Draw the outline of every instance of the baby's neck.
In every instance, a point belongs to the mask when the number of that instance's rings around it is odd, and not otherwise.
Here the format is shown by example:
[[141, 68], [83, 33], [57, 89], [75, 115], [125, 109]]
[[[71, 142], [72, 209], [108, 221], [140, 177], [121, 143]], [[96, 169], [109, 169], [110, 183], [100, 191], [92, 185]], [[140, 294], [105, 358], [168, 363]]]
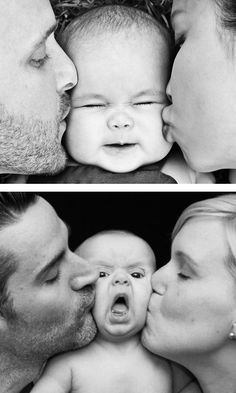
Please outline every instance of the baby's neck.
[[127, 352], [131, 350], [136, 350], [140, 347], [142, 347], [142, 346], [139, 333], [131, 337], [127, 337], [127, 338], [121, 336], [109, 337], [105, 337], [99, 333], [96, 339], [96, 345], [97, 345], [103, 349], [108, 350], [108, 351], [112, 349], [113, 353], [115, 351], [118, 353], [122, 352], [123, 353], [127, 351]]

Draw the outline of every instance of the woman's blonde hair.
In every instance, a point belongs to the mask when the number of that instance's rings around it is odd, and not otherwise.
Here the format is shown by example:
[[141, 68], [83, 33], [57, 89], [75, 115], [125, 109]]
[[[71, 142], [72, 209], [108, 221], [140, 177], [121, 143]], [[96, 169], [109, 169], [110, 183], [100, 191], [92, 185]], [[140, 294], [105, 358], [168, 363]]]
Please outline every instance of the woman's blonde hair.
[[229, 269], [232, 275], [236, 278], [236, 194], [228, 194], [205, 200], [194, 203], [187, 207], [180, 216], [175, 225], [172, 234], [172, 242], [176, 236], [187, 221], [194, 219], [194, 218], [213, 219], [219, 220], [222, 224], [225, 230], [226, 236], [228, 243], [228, 256], [226, 262]]

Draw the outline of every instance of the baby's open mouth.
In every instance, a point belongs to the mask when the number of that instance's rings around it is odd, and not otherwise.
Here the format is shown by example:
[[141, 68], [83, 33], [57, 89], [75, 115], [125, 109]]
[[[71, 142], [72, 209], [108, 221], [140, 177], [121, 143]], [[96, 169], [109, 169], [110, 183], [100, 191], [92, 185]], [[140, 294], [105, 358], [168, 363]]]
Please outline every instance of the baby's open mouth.
[[126, 295], [117, 295], [114, 300], [113, 304], [111, 308], [111, 312], [117, 316], [123, 316], [127, 314], [129, 309], [128, 298]]

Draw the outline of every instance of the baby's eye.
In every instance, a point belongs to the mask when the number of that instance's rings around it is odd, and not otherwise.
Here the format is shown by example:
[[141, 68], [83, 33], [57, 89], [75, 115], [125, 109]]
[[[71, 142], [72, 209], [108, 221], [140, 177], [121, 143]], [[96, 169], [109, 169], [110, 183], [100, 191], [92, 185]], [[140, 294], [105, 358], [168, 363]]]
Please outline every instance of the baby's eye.
[[135, 106], [150, 105], [157, 103], [153, 101], [144, 101], [142, 102], [138, 102], [134, 104]]
[[110, 275], [106, 272], [101, 271], [99, 274], [99, 276], [100, 278], [109, 276]]
[[80, 107], [87, 108], [101, 108], [107, 106], [104, 104], [86, 104], [88, 105], [83, 105]]
[[139, 278], [137, 279], [142, 278], [144, 277], [144, 274], [139, 272], [134, 272], [130, 274], [132, 275], [131, 276], [135, 278]]

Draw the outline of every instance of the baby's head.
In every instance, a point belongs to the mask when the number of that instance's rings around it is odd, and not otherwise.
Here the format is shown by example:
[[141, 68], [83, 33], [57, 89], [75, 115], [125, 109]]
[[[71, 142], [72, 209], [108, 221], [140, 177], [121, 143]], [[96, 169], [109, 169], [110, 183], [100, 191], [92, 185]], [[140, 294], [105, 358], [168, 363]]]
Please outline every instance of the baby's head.
[[129, 7], [112, 5], [93, 9], [73, 21], [66, 29], [62, 37], [62, 45], [75, 64], [78, 72], [78, 83], [72, 92], [72, 109], [65, 138], [66, 148], [73, 159], [80, 163], [98, 166], [113, 172], [128, 172], [136, 169], [141, 166], [159, 161], [168, 154], [172, 144], [165, 141], [162, 134], [163, 125], [161, 115], [163, 109], [167, 102], [165, 90], [169, 77], [171, 62], [171, 42], [168, 31], [150, 15], [138, 9]]
[[143, 327], [145, 323], [147, 308], [151, 291], [151, 277], [156, 268], [156, 263], [154, 254], [148, 243], [141, 238], [129, 232], [114, 230], [99, 233], [86, 240], [77, 248], [76, 253], [87, 260], [90, 264], [99, 269], [100, 275], [96, 285], [96, 296], [93, 314], [100, 334], [107, 340], [117, 342], [137, 334]]

